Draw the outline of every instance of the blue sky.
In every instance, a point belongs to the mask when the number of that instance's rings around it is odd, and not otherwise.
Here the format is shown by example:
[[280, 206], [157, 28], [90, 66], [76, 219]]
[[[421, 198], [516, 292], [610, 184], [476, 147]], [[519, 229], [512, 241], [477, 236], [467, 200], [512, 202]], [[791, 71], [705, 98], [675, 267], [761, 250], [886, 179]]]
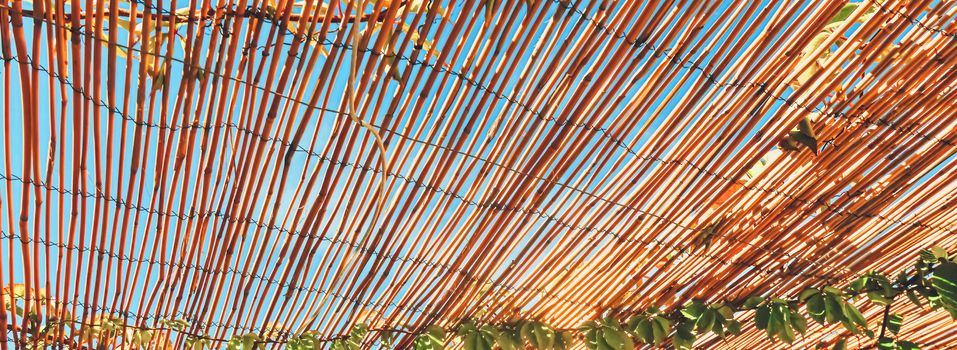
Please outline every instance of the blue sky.
[[[52, 125], [48, 117], [51, 112], [51, 107], [56, 107], [57, 123], [64, 113], [72, 113], [71, 104], [67, 105], [65, 110], [57, 106], [61, 96], [43, 93], [40, 100], [40, 123], [39, 134], [41, 154], [46, 154], [49, 146], [46, 141], [50, 139], [51, 131], [55, 129], [59, 132], [68, 131], [60, 135], [59, 143], [60, 147], [73, 143], [79, 129], [78, 125], [73, 125], [68, 117], [63, 131], [58, 125]], [[128, 132], [133, 131], [132, 114], [135, 99], [133, 87], [128, 88], [123, 85], [124, 63], [120, 62], [117, 67], [117, 97], [121, 98], [125, 92], [131, 91], [130, 103], [127, 107], [131, 112], [127, 116], [111, 113], [107, 108], [101, 107], [100, 112], [104, 122], [100, 125], [91, 125], [91, 134], [97, 132], [104, 136], [111, 126], [116, 134], [126, 125]], [[673, 85], [658, 87], [665, 91], [678, 90], [676, 97], [665, 101], [666, 94], [659, 94], [657, 104], [661, 108], [655, 113], [649, 112], [639, 116], [633, 116], [628, 118], [641, 118], [643, 124], [649, 124], [653, 128], [660, 124], [666, 113], [678, 103], [682, 94], [690, 88], [690, 83], [696, 80], [701, 73], [699, 69], [690, 69], [690, 64], [684, 67], [676, 68], [681, 70], [680, 74], [687, 74], [689, 78], [682, 85], [677, 79]], [[137, 256], [142, 249], [147, 249], [156, 244], [165, 244], [171, 255], [182, 244], [170, 238], [166, 242], [156, 241], [156, 221], [154, 217], [152, 226], [146, 227], [147, 213], [140, 211], [137, 216], [141, 223], [136, 229], [135, 240], [128, 242], [126, 247], [115, 247], [113, 251], [121, 251], [131, 256]], [[9, 141], [10, 153], [14, 155], [22, 154], [23, 135], [19, 131], [23, 130], [21, 119], [16, 117], [21, 113], [19, 109], [21, 105], [19, 101], [21, 96], [15, 82], [19, 81], [17, 69], [12, 69], [7, 72], [13, 85], [9, 90], [11, 101], [10, 107], [12, 117], [8, 135], [4, 130], [3, 138]], [[306, 133], [306, 139], [302, 144], [308, 146], [315, 130], [315, 152], [319, 153], [329, 145], [330, 134], [337, 123], [341, 122], [343, 117], [331, 112], [320, 112], [314, 118]], [[595, 9], [591, 9], [590, 13], [585, 13], [585, 6], [580, 4], [569, 16], [578, 17], [560, 33], [553, 33], [546, 37], [544, 32], [546, 25], [539, 26], [537, 35], [541, 41], [552, 40], [559, 42], [566, 39], [573, 39], [580, 34], [574, 31], [575, 25], [584, 17], [591, 18], [595, 16]], [[265, 244], [267, 251], [276, 249], [281, 246], [287, 236], [274, 233], [269, 240], [254, 242], [250, 239], [243, 240], [240, 250], [241, 254], [236, 254], [236, 260], [232, 262], [231, 267], [241, 267], [249, 253]], [[408, 157], [426, 151], [433, 151], [437, 146], [448, 147], [453, 140], [437, 141], [431, 140], [412, 143], [412, 147], [400, 150], [390, 149], [389, 159]], [[486, 81], [479, 81], [480, 86], [504, 96], [509, 96], [528, 88], [524, 86], [518, 86], [519, 81], [519, 74], [513, 74], [511, 80], [491, 82], [486, 74]], [[463, 111], [456, 115], [444, 116], [435, 115], [427, 118], [419, 118], [417, 123], [413, 124], [402, 123], [403, 129], [412, 131], [404, 133], [406, 137], [414, 135], [417, 130], [429, 131], [445, 125], [439, 123], [447, 118], [462, 118], [465, 112]], [[54, 195], [47, 199], [54, 210], [48, 227], [47, 222], [43, 217], [40, 228], [43, 234], [50, 232], [52, 242], [65, 243], [56, 236], [57, 228], [57, 209], [63, 206], [68, 215], [70, 196], [65, 197], [68, 203], [61, 203], [59, 196]], [[316, 156], [309, 156], [307, 152], [301, 150], [295, 153], [290, 174], [291, 180], [299, 176], [305, 171], [307, 175], [312, 172], [311, 168], [319, 164], [327, 165], [328, 161], [320, 163]], [[140, 304], [145, 293], [149, 293], [158, 281], [157, 272], [155, 269], [147, 281], [145, 265], [139, 276], [134, 276], [139, 282], [138, 288], [132, 291], [132, 305]], [[508, 121], [494, 120], [488, 117], [477, 131], [465, 136], [471, 140], [483, 140], [487, 142], [496, 142], [495, 135], [502, 131], [493, 129], [494, 125]], [[442, 92], [449, 88], [463, 83], [461, 77], [449, 77], [445, 87], [436, 83], [427, 95], [429, 100], [426, 105], [433, 103], [441, 107], [448, 97]], [[145, 162], [147, 181], [142, 193], [142, 205], [148, 207], [151, 199], [159, 195], [151, 187], [151, 183], [155, 178], [151, 170], [156, 164], [155, 156], [152, 151], [150, 157]], [[473, 162], [479, 159], [479, 164], [490, 161], [495, 162], [495, 159], [487, 159], [491, 156], [492, 147], [488, 147], [480, 154], [475, 154], [476, 150], [468, 150], [463, 154], [455, 154], [455, 159], [459, 162]], [[488, 106], [482, 106], [483, 112], [493, 116], [505, 109], [515, 109], [520, 107], [501, 98], [493, 98]], [[116, 184], [112, 184], [113, 190], [111, 196], [123, 196], [129, 181], [129, 170], [120, 168], [119, 157], [115, 155], [111, 160], [115, 176], [120, 176], [124, 184], [124, 193], [116, 193]], [[618, 147], [613, 154], [608, 154], [606, 160], [625, 159], [625, 164], [635, 156], [631, 147]], [[18, 178], [23, 176], [22, 166], [23, 160], [14, 158], [8, 163], [3, 164], [10, 169], [6, 176], [8, 178]], [[418, 178], [418, 170], [412, 169], [412, 162], [405, 162], [403, 166], [390, 170], [394, 173], [400, 174], [407, 179]], [[467, 44], [471, 45], [480, 44], [488, 44], [485, 38], [478, 38], [482, 30], [482, 26], [476, 25], [472, 32], [464, 36]], [[601, 177], [613, 174], [621, 169], [611, 165], [603, 165], [592, 169], [588, 175]], [[116, 153], [122, 152], [126, 154], [127, 168], [132, 149], [131, 142], [127, 141], [124, 146], [120, 139], [116, 137], [113, 144], [113, 148]], [[516, 73], [520, 72], [523, 68], [535, 63], [530, 61], [532, 57], [529, 52], [525, 52], [516, 57], [510, 57], [507, 62], [518, 59]], [[715, 57], [716, 51], [694, 53], [694, 62], [713, 62], [718, 59], [734, 59], [727, 57]], [[403, 256], [417, 256], [430, 253], [421, 251], [417, 246], [406, 246], [391, 253]], [[344, 91], [346, 82], [343, 77], [334, 82], [331, 101], [340, 100]], [[181, 200], [192, 198], [193, 192], [197, 191], [195, 184], [189, 184], [182, 196], [172, 196], [173, 208], [177, 207]], [[91, 170], [91, 175], [84, 179], [88, 189], [88, 193], [92, 193], [95, 186], [92, 171], [95, 167], [95, 159], [90, 152], [87, 165]], [[425, 227], [440, 225], [459, 225], [451, 220], [452, 211], [448, 211], [445, 217], [441, 217], [430, 223], [419, 223]], [[293, 186], [288, 186], [287, 191], [279, 208], [279, 213], [284, 213], [289, 209], [293, 196]], [[357, 151], [338, 161], [350, 164], [362, 164], [366, 157]], [[20, 184], [14, 182], [8, 198], [13, 198], [14, 210], [19, 211]], [[624, 135], [623, 140], [632, 145], [647, 142], [649, 133], [642, 138], [636, 132], [630, 135]], [[631, 96], [643, 88], [645, 83], [650, 77], [644, 76], [627, 91], [620, 91], [626, 96]], [[156, 105], [152, 116], [154, 124], [163, 124], [159, 122], [165, 117], [167, 125], [172, 122], [172, 117], [168, 114], [164, 116], [159, 113], [160, 106]], [[457, 206], [458, 203], [448, 202], [440, 197], [436, 197], [424, 208], [433, 208], [445, 205]], [[264, 203], [260, 201], [255, 207], [252, 218], [258, 218], [263, 210], [270, 210], [273, 203]], [[44, 66], [50, 69], [46, 55], [46, 41], [44, 35], [41, 46], [39, 61]], [[656, 58], [650, 55], [646, 55], [644, 64], [661, 64], [668, 62], [669, 58], [662, 56]], [[410, 65], [408, 59], [399, 64], [404, 68], [419, 71], [435, 68], [421, 65]], [[48, 75], [40, 72], [40, 92], [50, 91]], [[55, 249], [51, 249], [49, 255], [41, 253], [42, 258], [55, 262], [63, 256]], [[95, 244], [92, 240], [97, 234], [88, 234], [85, 241], [75, 240], [74, 243], [84, 247], [91, 247]], [[157, 145], [158, 140], [157, 128], [149, 128], [152, 133], [150, 144], [144, 146], [154, 150]], [[596, 181], [588, 181], [588, 187], [580, 189], [589, 193], [600, 190], [600, 182]], [[461, 72], [466, 68], [463, 64], [464, 60], [460, 59], [450, 67], [444, 69], [455, 72]], [[38, 270], [53, 278], [54, 274], [46, 264], [46, 260], [40, 260]], [[384, 96], [394, 96], [398, 84], [389, 84], [388, 88], [378, 93]], [[580, 174], [567, 173], [559, 180], [563, 183], [573, 183]], [[462, 12], [461, 4], [450, 7], [449, 12], [453, 18], [457, 16], [465, 16]], [[412, 189], [407, 186], [404, 192], [398, 192], [394, 186], [393, 191], [389, 195], [390, 199], [399, 197], [403, 197], [403, 193], [411, 194]], [[529, 243], [526, 235], [526, 241], [514, 242], [515, 247], [512, 258], [517, 258], [522, 246]], [[537, 59], [554, 58], [570, 54], [560, 49], [550, 51], [549, 57], [542, 57]], [[242, 106], [234, 106], [233, 120], [228, 120], [227, 124], [239, 124], [238, 114], [241, 110]], [[343, 301], [330, 298], [324, 303], [330, 308], [341, 307]], [[20, 261], [22, 254], [19, 247], [13, 244], [12, 261]], [[432, 42], [441, 44], [450, 41], [448, 29], [441, 38], [431, 38]], [[457, 180], [448, 176], [444, 182], [439, 184], [440, 188], [451, 188]], [[179, 87], [181, 75], [174, 73], [171, 76], [170, 87]], [[317, 258], [310, 267], [310, 272], [317, 272], [327, 268], [321, 265]], [[95, 198], [86, 198], [87, 212], [93, 214], [95, 203]], [[588, 147], [596, 147], [608, 140], [595, 136]], [[335, 189], [335, 196], [345, 196], [350, 188], [343, 186]], [[272, 264], [264, 264], [256, 274], [265, 275], [272, 268]], [[83, 220], [84, 229], [89, 233], [93, 228], [94, 220]], [[105, 232], [110, 232], [114, 225], [120, 225], [112, 220], [105, 223], [100, 223], [101, 227], [105, 224]], [[332, 243], [328, 241], [321, 241], [318, 251], [324, 251], [330, 249]], [[326, 262], [326, 266], [339, 264], [343, 256], [339, 255]], [[375, 181], [367, 177], [365, 183], [355, 184], [364, 189], [369, 186], [375, 185]], [[69, 171], [64, 174], [64, 186], [70, 187], [72, 176]], [[320, 290], [327, 290], [332, 287], [326, 283], [308, 286]], [[624, 112], [624, 103], [613, 107], [612, 113], [619, 114]], [[20, 269], [14, 268], [13, 280], [18, 281], [23, 278]], [[179, 45], [175, 45], [174, 57], [183, 57], [184, 53]], [[181, 72], [183, 68], [181, 62], [173, 62], [173, 72]], [[126, 42], [126, 31], [119, 30], [118, 37], [120, 42]], [[20, 231], [10, 226], [5, 222], [4, 232], [8, 233]], [[236, 127], [228, 127], [233, 138], [239, 137], [239, 133]], [[79, 273], [81, 278], [85, 277], [86, 267], [74, 270], [74, 274]], [[69, 156], [71, 149], [67, 148], [67, 167], [76, 160]], [[477, 172], [472, 172], [466, 175], [471, 182], [477, 178]], [[566, 209], [558, 207], [550, 208], [546, 206], [545, 212], [553, 212]], [[337, 227], [341, 222], [337, 219], [331, 219], [330, 227]], [[368, 118], [375, 124], [382, 119], [380, 115]], [[477, 208], [473, 206], [463, 209], [466, 214], [474, 212]], [[107, 290], [113, 290], [117, 286], [107, 283], [102, 286]], [[267, 292], [266, 297], [272, 297], [277, 290], [273, 287]], [[473, 183], [472, 186], [489, 187], [491, 183]], [[517, 18], [523, 18], [527, 15], [524, 6]], [[578, 159], [575, 163], [588, 163], [592, 159]], [[53, 178], [57, 179], [59, 175], [59, 169], [53, 169]], [[310, 302], [301, 297], [294, 305]], [[364, 269], [357, 272], [362, 276], [372, 272]], [[513, 27], [513, 32], [505, 34], [507, 38], [515, 35], [514, 31], [520, 29]], [[210, 111], [204, 108], [202, 118], [207, 118]], [[371, 141], [366, 137], [366, 149], [371, 149]], [[735, 38], [735, 40], [754, 40], [756, 35], [748, 38]], [[772, 10], [779, 5], [768, 3], [768, 10]], [[311, 79], [314, 83], [318, 77], [318, 68]], [[535, 225], [539, 227], [548, 223], [543, 219]], [[260, 90], [257, 94], [258, 99], [262, 100], [264, 94]], [[701, 39], [709, 39], [706, 33], [700, 33]], [[571, 101], [565, 99], [559, 107], [563, 107]], [[711, 18], [709, 25], [716, 24], [717, 18]], [[598, 70], [609, 62], [599, 62]], [[281, 55], [285, 55], [287, 50], [276, 50]], [[206, 29], [207, 34], [214, 32], [215, 28]], [[621, 39], [615, 45], [627, 45]], [[137, 71], [138, 66], [134, 60], [133, 71]], [[303, 108], [296, 117], [303, 118]], [[116, 202], [109, 202], [111, 212]], [[82, 288], [79, 292], [79, 300], [83, 299]], [[168, 10], [171, 4], [164, 2], [164, 7]], [[33, 27], [28, 24], [27, 29], [29, 35]], [[330, 51], [333, 47], [326, 43], [325, 48]], [[177, 184], [167, 182], [166, 187], [171, 187]], [[266, 40], [265, 34], [261, 37], [260, 44]], [[717, 44], [728, 38], [723, 37], [717, 40]], [[344, 78], [346, 68], [345, 64], [341, 73]], [[176, 228], [177, 220], [172, 220], [171, 224]], [[131, 226], [118, 228], [124, 230], [130, 230]], [[194, 169], [199, 166], [198, 161], [192, 165]], [[89, 254], [84, 259], [84, 264], [89, 261]], [[224, 312], [227, 310], [213, 310], [214, 313]], [[329, 34], [328, 39], [333, 40], [335, 35]], [[557, 6], [552, 6], [553, 13], [557, 10]], [[607, 126], [595, 125], [599, 128], [607, 128]], [[124, 3], [120, 6], [129, 7], [128, 3]], [[403, 56], [408, 57], [411, 49]], [[185, 114], [192, 118], [194, 113]], [[105, 47], [99, 46], [104, 52], [105, 58]], [[217, 231], [209, 230], [210, 235]], [[655, 43], [651, 43], [652, 47], [657, 47]], [[608, 164], [615, 164], [616, 162], [609, 161]], [[53, 185], [62, 188], [58, 183]], [[380, 290], [373, 293], [380, 293], [384, 290]], [[545, 20], [552, 16], [544, 16]], [[390, 183], [396, 178], [392, 176]], [[592, 24], [585, 22], [584, 26]], [[184, 27], [180, 32], [186, 32]], [[723, 8], [729, 4], [722, 4]], [[43, 170], [47, 170], [44, 163]], [[704, 67], [708, 64], [699, 64]], [[73, 77], [73, 81], [79, 80]], [[124, 106], [118, 106], [121, 110]], [[335, 235], [331, 231], [329, 235]], [[306, 275], [311, 279], [312, 275]], [[219, 164], [221, 170], [223, 165]]]

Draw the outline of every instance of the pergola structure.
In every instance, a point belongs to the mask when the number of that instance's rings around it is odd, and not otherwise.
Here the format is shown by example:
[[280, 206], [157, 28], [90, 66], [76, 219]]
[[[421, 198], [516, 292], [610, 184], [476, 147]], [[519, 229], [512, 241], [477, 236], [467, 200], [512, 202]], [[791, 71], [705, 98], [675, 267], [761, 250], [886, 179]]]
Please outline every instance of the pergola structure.
[[[21, 347], [31, 334], [29, 311], [41, 320], [70, 326], [43, 339], [73, 347], [95, 348], [82, 330], [113, 319], [121, 331], [111, 348], [133, 348], [128, 335], [150, 329], [150, 348], [186, 348], [199, 339], [216, 349], [237, 335], [256, 334], [256, 344], [275, 349], [310, 331], [324, 348], [362, 323], [370, 328], [360, 347], [379, 347], [387, 331], [401, 349], [429, 327], [454, 331], [464, 319], [488, 325], [535, 319], [562, 331], [602, 317], [625, 319], [651, 306], [674, 311], [693, 300], [739, 304], [753, 294], [793, 298], [807, 287], [844, 286], [871, 270], [892, 276], [911, 270], [920, 250], [933, 246], [957, 250], [957, 146], [957, 2], [951, 0], [635, 1], [577, 0], [363, 0], [122, 0], [11, 0], [0, 5], [3, 104], [0, 185], [0, 283], [6, 310], [0, 323], [3, 348]], [[693, 342], [698, 348], [747, 349], [829, 347], [843, 340], [852, 348], [873, 348], [877, 340], [848, 332], [840, 323], [808, 325], [807, 332], [788, 345], [754, 327], [755, 311], [741, 310], [742, 334], [723, 339], [709, 332]], [[888, 307], [852, 299], [875, 332], [890, 312], [906, 319], [898, 336], [930, 349], [957, 348], [957, 331], [948, 312], [914, 305], [901, 296]], [[584, 347], [587, 339], [576, 338], [568, 347]]]

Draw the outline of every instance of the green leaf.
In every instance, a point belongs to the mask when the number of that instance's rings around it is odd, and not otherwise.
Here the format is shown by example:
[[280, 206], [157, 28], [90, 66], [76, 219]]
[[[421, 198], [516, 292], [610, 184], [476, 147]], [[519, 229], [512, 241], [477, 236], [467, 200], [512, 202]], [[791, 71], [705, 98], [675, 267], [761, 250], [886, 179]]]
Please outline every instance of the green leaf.
[[938, 262], [938, 258], [936, 254], [933, 253], [932, 249], [926, 249], [919, 252], [920, 260], [921, 261], [926, 264], [933, 264]]
[[[351, 329], [350, 336], [353, 337], [359, 338], [363, 338], [367, 335], [368, 331], [368, 327], [369, 326], [364, 323], [359, 323], [355, 325], [354, 325], [352, 331]], [[443, 332], [444, 334], [444, 329]]]
[[957, 264], [950, 262], [943, 262], [935, 267], [933, 273], [931, 280], [932, 287], [936, 290], [943, 303], [950, 306], [957, 306]]
[[137, 341], [138, 341], [137, 345], [145, 346], [151, 342], [153, 337], [153, 333], [151, 330], [145, 329], [143, 330], [139, 330], [134, 333], [137, 335]]
[[455, 330], [457, 335], [462, 336], [469, 335], [467, 334], [478, 332], [478, 328], [473, 320], [467, 320], [462, 322], [456, 330]]
[[825, 292], [832, 295], [836, 295], [838, 296], [843, 295], [843, 292], [841, 290], [831, 286], [826, 286], [823, 288], [824, 292]]
[[672, 343], [676, 349], [691, 349], [696, 338], [695, 333], [691, 329], [691, 325], [682, 325], [677, 327], [674, 335], [672, 339]]
[[903, 316], [899, 314], [892, 314], [887, 317], [886, 324], [887, 330], [895, 334], [899, 332], [902, 325], [903, 320]]
[[886, 337], [882, 337], [878, 339], [877, 348], [877, 349], [884, 350], [896, 350], [897, 347], [895, 343], [894, 339]]
[[691, 320], [695, 320], [702, 315], [707, 308], [704, 304], [698, 301], [694, 301], [684, 307], [681, 311], [682, 315]]
[[852, 13], [856, 10], [859, 5], [858, 3], [848, 3], [832, 18], [827, 22], [827, 26], [828, 25], [840, 22], [846, 21]]
[[532, 334], [532, 330], [534, 326], [532, 322], [523, 322], [519, 329], [519, 333], [523, 341], [531, 343], [534, 339], [534, 335]]
[[918, 297], [918, 295], [912, 290], [908, 289], [906, 292], [907, 298], [914, 304], [919, 307], [923, 307], [922, 303]]
[[165, 71], [162, 69], [156, 73], [152, 78], [152, 82], [151, 89], [154, 90], [162, 90], [165, 85], [166, 76]]
[[930, 248], [930, 252], [931, 252], [933, 256], [939, 260], [944, 260], [948, 259], [948, 255], [949, 255], [945, 249], [941, 247], [937, 246], [934, 246]]
[[241, 349], [246, 350], [251, 350], [256, 349], [256, 342], [260, 340], [257, 334], [249, 333], [250, 334], [243, 335], [241, 339], [242, 341], [242, 345]]
[[653, 326], [652, 324], [653, 322], [647, 319], [643, 318], [637, 322], [635, 329], [635, 333], [637, 337], [641, 342], [646, 343], [654, 343], [655, 341]]
[[806, 304], [808, 312], [812, 319], [813, 319], [820, 324], [823, 324], [825, 320], [825, 311], [826, 313], [824, 297], [820, 294], [818, 294], [813, 296], [808, 299]]
[[838, 340], [833, 347], [832, 350], [846, 350], [847, 348], [847, 343], [846, 339], [842, 338], [843, 339]]
[[797, 131], [791, 131], [789, 134], [790, 137], [799, 143], [803, 145], [813, 152], [813, 153], [817, 154], [819, 146], [816, 138], [801, 132]]
[[431, 326], [427, 327], [427, 333], [432, 337], [442, 341], [446, 338], [446, 331], [442, 328], [438, 326]]
[[419, 349], [440, 350], [445, 348], [445, 342], [446, 334], [445, 330], [437, 326], [429, 326], [426, 330], [426, 332], [417, 336], [413, 343], [413, 349]]
[[872, 272], [871, 275], [873, 280], [877, 282], [877, 283], [880, 288], [880, 294], [889, 304], [899, 293], [894, 287], [889, 278], [876, 272]]
[[733, 311], [730, 306], [724, 305], [720, 305], [719, 307], [715, 308], [719, 315], [725, 319], [732, 319], [733, 317]]
[[858, 335], [862, 334], [862, 330], [853, 323], [847, 320], [841, 320], [840, 322], [844, 328], [853, 334]]
[[634, 344], [631, 338], [624, 331], [610, 327], [606, 327], [602, 329], [602, 335], [606, 343], [614, 350], [630, 350], [634, 349]]
[[897, 341], [896, 345], [898, 350], [920, 350], [920, 347], [915, 343], [908, 341]]
[[206, 348], [209, 344], [209, 340], [195, 337], [191, 336], [187, 336], [185, 340], [186, 348], [194, 350], [201, 350]]
[[728, 332], [729, 333], [736, 336], [741, 334], [741, 325], [739, 321], [735, 320], [731, 320], [726, 324]]
[[885, 297], [881, 292], [876, 291], [872, 291], [867, 293], [868, 299], [876, 304], [883, 306], [890, 304], [893, 300]]
[[942, 308], [950, 314], [950, 315], [953, 319], [957, 319], [957, 307], [955, 307], [948, 305], [943, 305]]
[[726, 337], [726, 333], [724, 325], [724, 321], [719, 322], [716, 320], [711, 329], [711, 332], [718, 336], [720, 339], [724, 339]]
[[790, 324], [784, 323], [780, 328], [778, 335], [781, 340], [786, 343], [789, 344], [793, 343], [796, 339], [796, 335], [793, 329]]
[[226, 349], [229, 350], [240, 350], [242, 346], [242, 340], [241, 336], [236, 335], [238, 336], [233, 336], [226, 344]]
[[[795, 334], [790, 322], [788, 310], [784, 306], [780, 306], [771, 309], [771, 317], [769, 321], [769, 331], [773, 327], [776, 331], [777, 336], [783, 341], [789, 344], [794, 342], [795, 338]], [[770, 337], [773, 333], [768, 333]]]
[[[596, 329], [600, 327], [600, 324], [593, 320], [591, 320], [584, 322], [579, 328], [579, 329], [584, 330], [592, 329]], [[520, 329], [525, 329], [526, 329], [527, 322], [521, 324]], [[529, 332], [531, 328], [527, 328], [527, 332], [528, 330]], [[520, 330], [521, 335], [523, 331]]]
[[742, 306], [743, 308], [750, 309], [756, 307], [765, 301], [765, 298], [760, 296], [751, 296], [746, 299]]
[[841, 305], [837, 300], [841, 297], [830, 295], [824, 298], [825, 308], [825, 319], [827, 323], [834, 323], [840, 321], [844, 319], [844, 315], [842, 310]]
[[516, 336], [510, 332], [504, 331], [500, 331], [492, 334], [495, 342], [502, 350], [511, 350], [520, 349], [522, 346], [522, 342], [520, 337]]
[[715, 319], [716, 311], [711, 309], [705, 309], [697, 320], [696, 325], [699, 332], [705, 332], [713, 327], [715, 323]]
[[588, 349], [596, 349], [600, 346], [599, 341], [600, 336], [598, 330], [594, 328], [589, 329], [585, 330], [584, 335], [585, 340], [585, 344]]
[[848, 320], [862, 327], [866, 328], [867, 324], [866, 319], [857, 308], [857, 307], [847, 301], [842, 304], [842, 309], [844, 314]]
[[478, 337], [477, 333], [467, 333], [469, 334], [461, 335], [463, 345], [464, 350], [479, 350], [479, 347], [476, 346], [476, 340]]
[[615, 318], [610, 316], [606, 316], [602, 318], [602, 320], [605, 326], [608, 326], [616, 328], [616, 329], [621, 328], [621, 323]]
[[784, 323], [783, 315], [778, 307], [775, 306], [770, 308], [769, 313], [766, 332], [768, 337], [772, 340], [775, 336], [779, 336], [782, 330]]
[[[396, 333], [392, 331], [381, 331], [380, 334], [380, 341], [384, 348], [392, 348], [394, 344], [396, 337]], [[505, 350], [511, 350], [510, 348]]]
[[765, 330], [769, 327], [770, 309], [767, 305], [758, 308], [755, 315], [755, 320], [756, 328], [760, 330]]
[[486, 332], [482, 332], [476, 331], [469, 334], [468, 337], [470, 337], [470, 341], [463, 341], [464, 345], [471, 349], [478, 350], [491, 350], [494, 342], [491, 335]]
[[564, 350], [570, 348], [574, 346], [575, 336], [573, 332], [567, 331], [559, 331], [554, 348], [558, 350]]
[[849, 284], [849, 288], [854, 292], [856, 293], [862, 291], [865, 287], [868, 281], [868, 277], [866, 276], [862, 276]]
[[654, 344], [656, 345], [660, 345], [671, 331], [672, 326], [670, 321], [664, 317], [658, 316], [653, 319], [652, 325]]
[[805, 302], [810, 298], [813, 296], [817, 295], [821, 292], [818, 289], [814, 288], [806, 288], [800, 293], [799, 297], [799, 301], [804, 302]]
[[[599, 336], [595, 339], [597, 339], [597, 350], [613, 350], [613, 349], [604, 339], [601, 335], [601, 330], [598, 330]], [[533, 346], [534, 349], [541, 349], [543, 348], [535, 347]]]
[[523, 338], [535, 347], [541, 349], [547, 349], [552, 347], [555, 341], [555, 333], [543, 323], [537, 321], [525, 322], [522, 328]]
[[625, 329], [629, 331], [634, 332], [637, 327], [638, 323], [643, 319], [645, 319], [645, 315], [634, 315], [627, 321], [625, 325]]
[[792, 312], [790, 319], [792, 323], [793, 328], [799, 333], [803, 335], [806, 333], [808, 325], [807, 319], [802, 316], [796, 312]]

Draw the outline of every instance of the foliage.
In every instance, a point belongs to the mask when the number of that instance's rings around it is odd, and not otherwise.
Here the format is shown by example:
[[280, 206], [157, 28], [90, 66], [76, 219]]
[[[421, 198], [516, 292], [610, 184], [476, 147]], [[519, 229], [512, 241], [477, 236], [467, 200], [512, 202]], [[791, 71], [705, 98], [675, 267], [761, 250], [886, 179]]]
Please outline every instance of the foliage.
[[665, 341], [672, 328], [672, 324], [665, 314], [664, 315], [658, 307], [650, 307], [642, 313], [634, 316], [628, 321], [628, 330], [638, 342], [647, 344], [660, 345]]
[[350, 333], [346, 337], [333, 340], [331, 346], [332, 350], [356, 350], [360, 349], [364, 339], [368, 333], [368, 326], [360, 323], [354, 327]]
[[442, 328], [434, 325], [428, 327], [424, 333], [418, 335], [413, 342], [413, 348], [417, 350], [439, 350], [445, 348], [447, 332]]
[[[467, 350], [522, 349], [563, 350], [582, 342], [588, 349], [607, 350], [630, 350], [642, 344], [661, 346], [669, 344], [678, 349], [691, 349], [698, 338], [711, 334], [722, 339], [741, 334], [743, 319], [753, 312], [753, 324], [773, 341], [791, 343], [808, 331], [809, 320], [821, 325], [839, 324], [851, 334], [871, 338], [878, 349], [910, 350], [920, 348], [915, 343], [900, 339], [905, 317], [886, 312], [878, 335], [856, 305], [866, 303], [888, 308], [903, 295], [914, 305], [943, 309], [957, 320], [957, 264], [947, 251], [937, 246], [921, 252], [911, 271], [891, 278], [874, 271], [863, 274], [843, 288], [832, 286], [808, 287], [792, 298], [752, 296], [739, 301], [713, 302], [694, 300], [671, 312], [653, 306], [625, 318], [612, 314], [584, 323], [576, 329], [557, 329], [540, 320], [522, 320], [500, 324], [490, 324], [472, 320], [465, 320], [448, 329], [435, 325], [429, 326], [420, 332], [404, 329], [371, 329], [364, 323], [357, 324], [344, 336], [324, 340], [315, 330], [287, 336], [272, 332], [262, 339], [256, 332], [234, 336], [221, 344], [205, 335], [190, 333], [190, 321], [175, 319], [164, 319], [157, 322], [158, 328], [139, 327], [119, 317], [108, 315], [92, 315], [85, 321], [73, 317], [40, 289], [32, 291], [20, 284], [2, 290], [4, 310], [26, 319], [26, 328], [21, 329], [27, 336], [20, 340], [24, 348], [38, 349], [54, 343], [76, 344], [87, 343], [136, 349], [147, 348], [149, 344], [169, 344], [168, 332], [179, 333], [188, 349], [197, 350], [223, 346], [231, 350], [254, 350], [266, 343], [284, 342], [288, 350], [308, 350], [322, 348], [327, 342], [333, 350], [355, 350], [367, 347], [375, 341], [377, 335], [382, 348], [403, 347], [396, 333], [406, 333], [412, 350], [440, 350], [453, 343]], [[844, 349], [847, 343], [841, 339], [831, 348]], [[27, 294], [42, 301], [27, 305]], [[77, 326], [75, 334], [67, 331]]]
[[314, 349], [320, 347], [321, 343], [322, 343], [318, 333], [314, 331], [308, 331], [301, 334], [291, 336], [287, 341], [286, 348], [290, 350], [297, 350]]
[[226, 345], [226, 350], [251, 350], [259, 348], [258, 342], [260, 341], [258, 334], [254, 333], [248, 333], [244, 335], [237, 335], [232, 338]]

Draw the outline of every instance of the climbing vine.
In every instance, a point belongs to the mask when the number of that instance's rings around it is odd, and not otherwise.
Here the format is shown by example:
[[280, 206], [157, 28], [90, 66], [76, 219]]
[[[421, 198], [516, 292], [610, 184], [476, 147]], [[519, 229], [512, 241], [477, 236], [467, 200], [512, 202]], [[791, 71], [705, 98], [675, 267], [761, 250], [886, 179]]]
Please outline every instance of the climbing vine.
[[[822, 325], [840, 325], [851, 334], [871, 339], [875, 347], [882, 350], [912, 350], [920, 347], [900, 333], [905, 317], [890, 312], [892, 304], [903, 297], [914, 305], [948, 312], [952, 318], [957, 319], [957, 257], [938, 246], [922, 251], [911, 269], [892, 278], [874, 271], [864, 273], [843, 287], [821, 286], [806, 288], [796, 296], [780, 297], [757, 295], [734, 301], [716, 301], [694, 300], [671, 311], [652, 306], [625, 318], [610, 315], [585, 322], [573, 330], [555, 328], [540, 320], [520, 320], [497, 324], [465, 319], [450, 329], [432, 325], [418, 331], [412, 328], [372, 329], [360, 322], [342, 336], [327, 338], [312, 330], [296, 334], [278, 332], [238, 334], [229, 339], [214, 339], [208, 335], [195, 333], [188, 320], [164, 319], [157, 322], [158, 329], [128, 324], [124, 318], [99, 314], [86, 319], [75, 317], [41, 289], [30, 292], [33, 302], [27, 303], [27, 290], [20, 284], [2, 290], [4, 311], [13, 314], [6, 320], [21, 319], [23, 326], [12, 324], [13, 341], [25, 349], [41, 349], [54, 344], [99, 349], [121, 345], [125, 349], [145, 349], [152, 343], [164, 349], [177, 342], [192, 350], [223, 348], [234, 350], [255, 350], [268, 343], [284, 343], [287, 350], [307, 350], [323, 348], [338, 350], [357, 350], [376, 345], [382, 348], [410, 348], [418, 350], [440, 350], [452, 345], [468, 350], [521, 349], [563, 350], [579, 343], [596, 350], [629, 350], [641, 345], [671, 346], [677, 349], [691, 349], [699, 338], [712, 334], [720, 339], [741, 334], [744, 320], [748, 319], [773, 342], [792, 343], [807, 332], [810, 321]], [[859, 301], [885, 307], [879, 328], [872, 327], [855, 304]], [[830, 348], [846, 349], [846, 339], [838, 339]]]

